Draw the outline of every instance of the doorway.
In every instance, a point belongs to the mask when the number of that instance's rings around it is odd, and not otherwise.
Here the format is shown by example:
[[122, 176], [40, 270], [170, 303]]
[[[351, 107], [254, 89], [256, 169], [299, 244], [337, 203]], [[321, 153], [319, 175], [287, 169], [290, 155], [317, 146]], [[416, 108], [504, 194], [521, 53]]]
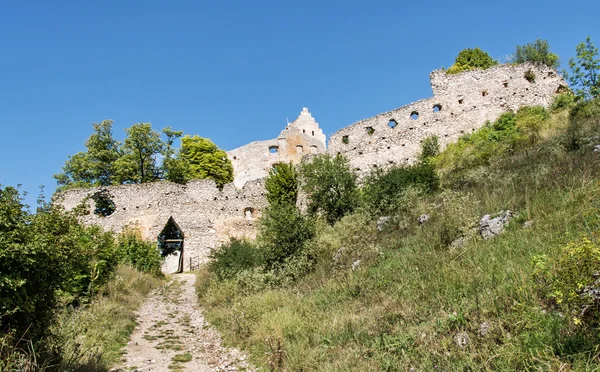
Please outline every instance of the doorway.
[[167, 273], [179, 273], [183, 272], [184, 254], [184, 234], [172, 217], [170, 217], [158, 237], [158, 245], [162, 256], [165, 260], [163, 266], [163, 271]]

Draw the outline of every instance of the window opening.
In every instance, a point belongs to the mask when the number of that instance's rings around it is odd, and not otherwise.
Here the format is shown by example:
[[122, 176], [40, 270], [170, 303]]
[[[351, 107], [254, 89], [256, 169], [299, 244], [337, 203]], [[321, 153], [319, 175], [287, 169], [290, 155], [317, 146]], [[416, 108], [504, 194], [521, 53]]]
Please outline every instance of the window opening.
[[411, 111], [410, 118], [413, 120], [417, 120], [419, 117], [419, 113], [417, 111], [413, 111], [412, 113]]
[[278, 152], [278, 146], [270, 146], [269, 148], [269, 152], [272, 154], [274, 154]]
[[397, 126], [397, 122], [393, 119], [391, 119], [388, 123], [388, 127], [392, 128], [393, 129]]
[[106, 217], [114, 213], [116, 207], [111, 197], [110, 193], [105, 188], [93, 194], [91, 198], [94, 200], [95, 206], [94, 213], [101, 217]]
[[437, 104], [433, 106], [433, 112], [436, 113], [441, 111], [442, 109], [442, 108], [441, 104]]

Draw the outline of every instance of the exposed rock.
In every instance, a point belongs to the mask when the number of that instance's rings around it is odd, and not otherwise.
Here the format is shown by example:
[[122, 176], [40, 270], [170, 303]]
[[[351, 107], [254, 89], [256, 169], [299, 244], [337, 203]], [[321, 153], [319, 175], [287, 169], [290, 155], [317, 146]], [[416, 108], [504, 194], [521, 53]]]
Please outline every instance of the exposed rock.
[[600, 144], [598, 144], [593, 147], [593, 152], [596, 153], [600, 153]]
[[463, 350], [469, 345], [470, 341], [469, 335], [465, 332], [460, 332], [455, 335], [454, 340], [458, 347]]
[[430, 219], [430, 218], [429, 214], [423, 214], [417, 218], [417, 223], [418, 221], [419, 226], [421, 226]]
[[384, 227], [390, 219], [390, 217], [388, 216], [381, 216], [377, 221], [377, 229], [378, 231], [382, 231]]
[[481, 322], [479, 329], [478, 334], [479, 332], [479, 336], [483, 337], [486, 336], [489, 331], [491, 327], [489, 323], [486, 321], [482, 323]]
[[513, 215], [511, 211], [502, 211], [497, 217], [493, 218], [489, 215], [485, 215], [480, 221], [480, 232], [481, 236], [484, 240], [488, 240], [501, 233], [509, 222]]
[[354, 271], [358, 269], [361, 261], [360, 259], [358, 260], [354, 262], [353, 262], [351, 267], [352, 271]]
[[533, 226], [534, 222], [534, 220], [528, 220], [523, 223], [523, 228], [528, 229], [526, 228], [531, 228]]

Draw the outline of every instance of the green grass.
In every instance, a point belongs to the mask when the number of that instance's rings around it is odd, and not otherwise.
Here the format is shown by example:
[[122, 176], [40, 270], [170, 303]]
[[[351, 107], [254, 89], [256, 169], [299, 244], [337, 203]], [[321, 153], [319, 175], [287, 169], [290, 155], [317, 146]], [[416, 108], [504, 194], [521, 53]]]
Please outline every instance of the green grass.
[[[248, 286], [236, 279], [219, 281], [206, 270], [198, 274], [198, 292], [208, 320], [222, 332], [226, 341], [248, 351], [254, 363], [265, 368], [295, 370], [459, 370], [600, 370], [600, 334], [595, 324], [577, 327], [554, 307], [533, 274], [535, 258], [544, 255], [551, 260], [557, 258], [566, 244], [583, 236], [594, 238], [599, 232], [600, 196], [600, 159], [587, 146], [570, 153], [561, 147], [565, 115], [551, 117], [535, 143], [521, 151], [506, 151], [500, 156], [486, 158], [488, 165], [459, 171], [469, 176], [469, 183], [458, 182], [435, 195], [411, 201], [410, 212], [394, 216], [384, 231], [377, 232], [374, 222], [359, 214], [346, 217], [333, 227], [322, 227], [310, 247], [319, 259], [312, 273], [297, 282], [281, 287]], [[492, 214], [508, 208], [517, 214], [504, 233], [487, 242], [475, 237], [462, 246], [453, 248], [448, 243], [470, 230], [484, 214]], [[417, 226], [416, 219], [421, 213], [429, 213], [432, 218], [422, 227]], [[340, 265], [333, 265], [332, 257], [344, 246]], [[466, 334], [469, 341], [463, 349], [454, 340]], [[360, 259], [359, 270], [352, 271], [349, 264]], [[532, 227], [523, 229], [523, 221], [534, 220]], [[598, 132], [595, 126], [586, 136]]]
[[122, 266], [117, 269], [114, 276], [106, 286], [103, 292], [88, 305], [75, 309], [66, 309], [59, 313], [56, 322], [52, 328], [53, 336], [48, 342], [59, 350], [62, 359], [61, 370], [94, 371], [108, 371], [110, 367], [119, 361], [122, 355], [122, 350], [135, 326], [135, 312], [141, 305], [149, 292], [163, 283], [163, 280], [154, 276], [142, 273], [130, 267]]

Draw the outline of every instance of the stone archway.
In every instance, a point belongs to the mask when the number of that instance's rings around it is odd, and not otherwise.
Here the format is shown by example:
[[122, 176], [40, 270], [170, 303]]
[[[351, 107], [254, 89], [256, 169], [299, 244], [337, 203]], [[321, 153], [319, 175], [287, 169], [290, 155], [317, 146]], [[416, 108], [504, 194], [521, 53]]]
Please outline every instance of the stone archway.
[[184, 254], [184, 234], [172, 217], [171, 216], [158, 236], [158, 244], [161, 254], [164, 258], [164, 261], [162, 269], [164, 273], [179, 273], [183, 272]]

